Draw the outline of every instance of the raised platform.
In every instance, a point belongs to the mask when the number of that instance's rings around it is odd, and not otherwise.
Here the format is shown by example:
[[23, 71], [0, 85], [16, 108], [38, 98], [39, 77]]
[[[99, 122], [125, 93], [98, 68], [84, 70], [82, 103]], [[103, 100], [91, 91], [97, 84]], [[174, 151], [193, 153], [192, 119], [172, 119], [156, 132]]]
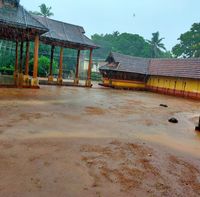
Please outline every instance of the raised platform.
[[80, 83], [81, 84], [76, 84], [72, 81], [73, 82], [67, 81], [63, 81], [62, 84], [58, 84], [58, 82], [56, 81], [51, 81], [51, 83], [47, 82], [49, 81], [44, 79], [39, 79], [39, 85], [46, 85], [53, 86], [51, 85], [56, 86], [64, 86], [79, 87], [84, 87], [85, 88], [86, 87], [91, 88], [87, 86]]

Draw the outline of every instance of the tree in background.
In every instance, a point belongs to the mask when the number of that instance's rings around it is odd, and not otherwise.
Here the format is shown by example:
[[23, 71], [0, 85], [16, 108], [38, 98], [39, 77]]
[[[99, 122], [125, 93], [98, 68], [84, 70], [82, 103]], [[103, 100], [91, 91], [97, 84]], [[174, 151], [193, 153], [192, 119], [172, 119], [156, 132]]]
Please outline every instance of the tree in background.
[[52, 7], [47, 7], [46, 4], [42, 3], [44, 4], [42, 4], [39, 6], [40, 10], [40, 12], [36, 11], [32, 12], [31, 10], [30, 13], [37, 15], [39, 15], [45, 17], [50, 17], [54, 15], [53, 12], [51, 12]]
[[156, 58], [160, 57], [163, 51], [162, 50], [166, 51], [166, 49], [163, 43], [162, 42], [164, 38], [159, 38], [159, 32], [154, 32], [156, 33], [152, 33], [152, 38], [151, 40], [147, 40], [148, 44], [149, 43], [151, 47], [151, 56], [152, 58]]
[[172, 50], [172, 51], [176, 58], [177, 57], [182, 57], [186, 58], [195, 57], [200, 57], [200, 23], [194, 23], [191, 28], [190, 30], [183, 34], [182, 33], [179, 39], [180, 43], [174, 46]]
[[[38, 60], [38, 66], [39, 64], [38, 71], [38, 76], [41, 77], [47, 77], [49, 75], [50, 59], [44, 56], [40, 56], [40, 58]], [[34, 59], [31, 59], [30, 62], [29, 67], [30, 65], [30, 75], [32, 76], [33, 69]], [[53, 62], [53, 74], [57, 74], [58, 73], [56, 64], [57, 63]]]
[[141, 57], [150, 57], [150, 47], [148, 43], [146, 42], [144, 38], [136, 34], [124, 33], [120, 34], [120, 33], [116, 31], [111, 34], [104, 34], [106, 35], [100, 34], [94, 34], [92, 37], [93, 42], [98, 45], [100, 45], [101, 48], [97, 50], [95, 50], [94, 55], [95, 57], [105, 59], [109, 53], [110, 51], [117, 52], [128, 55], [136, 56]]
[[[164, 38], [159, 39], [159, 34], [158, 32], [154, 34], [153, 33], [153, 37], [151, 41], [147, 41], [141, 36], [137, 34], [123, 33], [121, 33], [121, 34], [117, 31], [110, 34], [104, 34], [106, 35], [100, 34], [94, 34], [92, 37], [93, 42], [98, 45], [102, 47], [96, 51], [95, 49], [94, 56], [97, 58], [105, 59], [109, 53], [110, 51], [117, 52], [127, 55], [150, 58], [153, 56], [153, 57], [157, 57], [161, 58], [166, 57], [171, 57], [171, 53], [168, 51], [167, 53], [165, 50], [164, 44], [160, 43], [163, 39]], [[160, 50], [164, 48], [164, 51]]]

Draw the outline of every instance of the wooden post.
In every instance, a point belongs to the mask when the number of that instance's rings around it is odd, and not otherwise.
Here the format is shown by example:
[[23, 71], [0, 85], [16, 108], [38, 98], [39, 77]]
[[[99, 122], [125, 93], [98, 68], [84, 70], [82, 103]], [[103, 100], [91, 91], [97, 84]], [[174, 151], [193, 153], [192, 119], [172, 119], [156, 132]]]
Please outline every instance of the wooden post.
[[15, 71], [17, 74], [18, 70], [18, 41], [16, 41], [16, 49], [15, 53], [16, 51], [15, 56]]
[[20, 57], [19, 72], [18, 84], [21, 88], [23, 85], [23, 79], [24, 81], [23, 76], [23, 48], [24, 44], [22, 40], [21, 42], [20, 49]]
[[33, 86], [39, 87], [38, 86], [38, 78], [37, 80], [38, 72], [38, 60], [39, 44], [39, 36], [40, 35], [36, 34], [34, 44], [34, 58], [33, 73], [33, 78], [31, 84]]
[[26, 46], [26, 54], [25, 67], [25, 75], [27, 75], [28, 77], [29, 73], [29, 53], [30, 47], [30, 43], [27, 39]]
[[79, 71], [80, 57], [80, 50], [78, 50], [77, 56], [76, 69], [75, 75], [74, 84], [78, 85], [79, 83]]
[[28, 39], [26, 42], [26, 52], [25, 67], [25, 74], [23, 78], [24, 86], [29, 86], [29, 57], [30, 43]]
[[18, 46], [19, 44], [17, 40], [16, 42], [15, 56], [15, 65], [14, 78], [15, 83], [17, 86], [18, 80]]
[[85, 83], [86, 87], [92, 87], [91, 80], [91, 76], [92, 62], [92, 55], [93, 49], [90, 49], [89, 63], [88, 68], [87, 76], [86, 85]]
[[51, 53], [50, 66], [49, 74], [48, 78], [48, 82], [51, 82], [49, 83], [53, 82], [53, 65], [54, 51], [55, 47], [53, 44], [51, 48]]
[[22, 40], [20, 47], [20, 60], [19, 69], [19, 73], [22, 74], [23, 72], [23, 42]]
[[60, 53], [59, 68], [59, 73], [57, 81], [59, 85], [61, 85], [63, 81], [62, 77], [63, 71], [63, 50], [64, 50], [62, 46], [60, 49]]

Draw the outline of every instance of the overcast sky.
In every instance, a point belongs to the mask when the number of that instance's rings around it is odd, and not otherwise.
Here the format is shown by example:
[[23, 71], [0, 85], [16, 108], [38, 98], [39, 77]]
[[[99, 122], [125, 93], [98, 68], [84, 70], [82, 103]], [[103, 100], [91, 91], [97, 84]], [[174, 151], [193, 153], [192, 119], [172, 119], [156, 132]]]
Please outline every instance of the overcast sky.
[[53, 19], [59, 20], [78, 25], [83, 26], [86, 32], [86, 35], [90, 37], [92, 34], [96, 33], [100, 34], [111, 33], [114, 31], [133, 33], [142, 35], [146, 39], [150, 39], [153, 32], [159, 31], [161, 36], [165, 38], [164, 43], [168, 50], [169, 50], [178, 42], [177, 39], [180, 35], [190, 29], [191, 25], [195, 22], [200, 22], [200, 14], [199, 10], [200, 6], [200, 0], [64, 0], [20, 0], [21, 4], [28, 10], [37, 11], [39, 10], [38, 5], [44, 3], [48, 6], [52, 6], [52, 10], [54, 14]]

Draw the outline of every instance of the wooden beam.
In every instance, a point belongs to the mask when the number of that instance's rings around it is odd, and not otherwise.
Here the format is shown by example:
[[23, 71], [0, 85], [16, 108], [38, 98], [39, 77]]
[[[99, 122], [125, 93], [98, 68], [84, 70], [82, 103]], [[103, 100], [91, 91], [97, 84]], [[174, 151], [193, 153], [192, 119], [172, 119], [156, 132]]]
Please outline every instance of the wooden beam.
[[29, 58], [30, 44], [29, 40], [27, 40], [26, 45], [26, 54], [25, 67], [25, 75], [27, 75], [28, 77], [29, 73]]
[[33, 78], [36, 79], [37, 79], [38, 73], [38, 59], [39, 45], [39, 36], [40, 35], [36, 34], [34, 44], [34, 61], [33, 74]]

